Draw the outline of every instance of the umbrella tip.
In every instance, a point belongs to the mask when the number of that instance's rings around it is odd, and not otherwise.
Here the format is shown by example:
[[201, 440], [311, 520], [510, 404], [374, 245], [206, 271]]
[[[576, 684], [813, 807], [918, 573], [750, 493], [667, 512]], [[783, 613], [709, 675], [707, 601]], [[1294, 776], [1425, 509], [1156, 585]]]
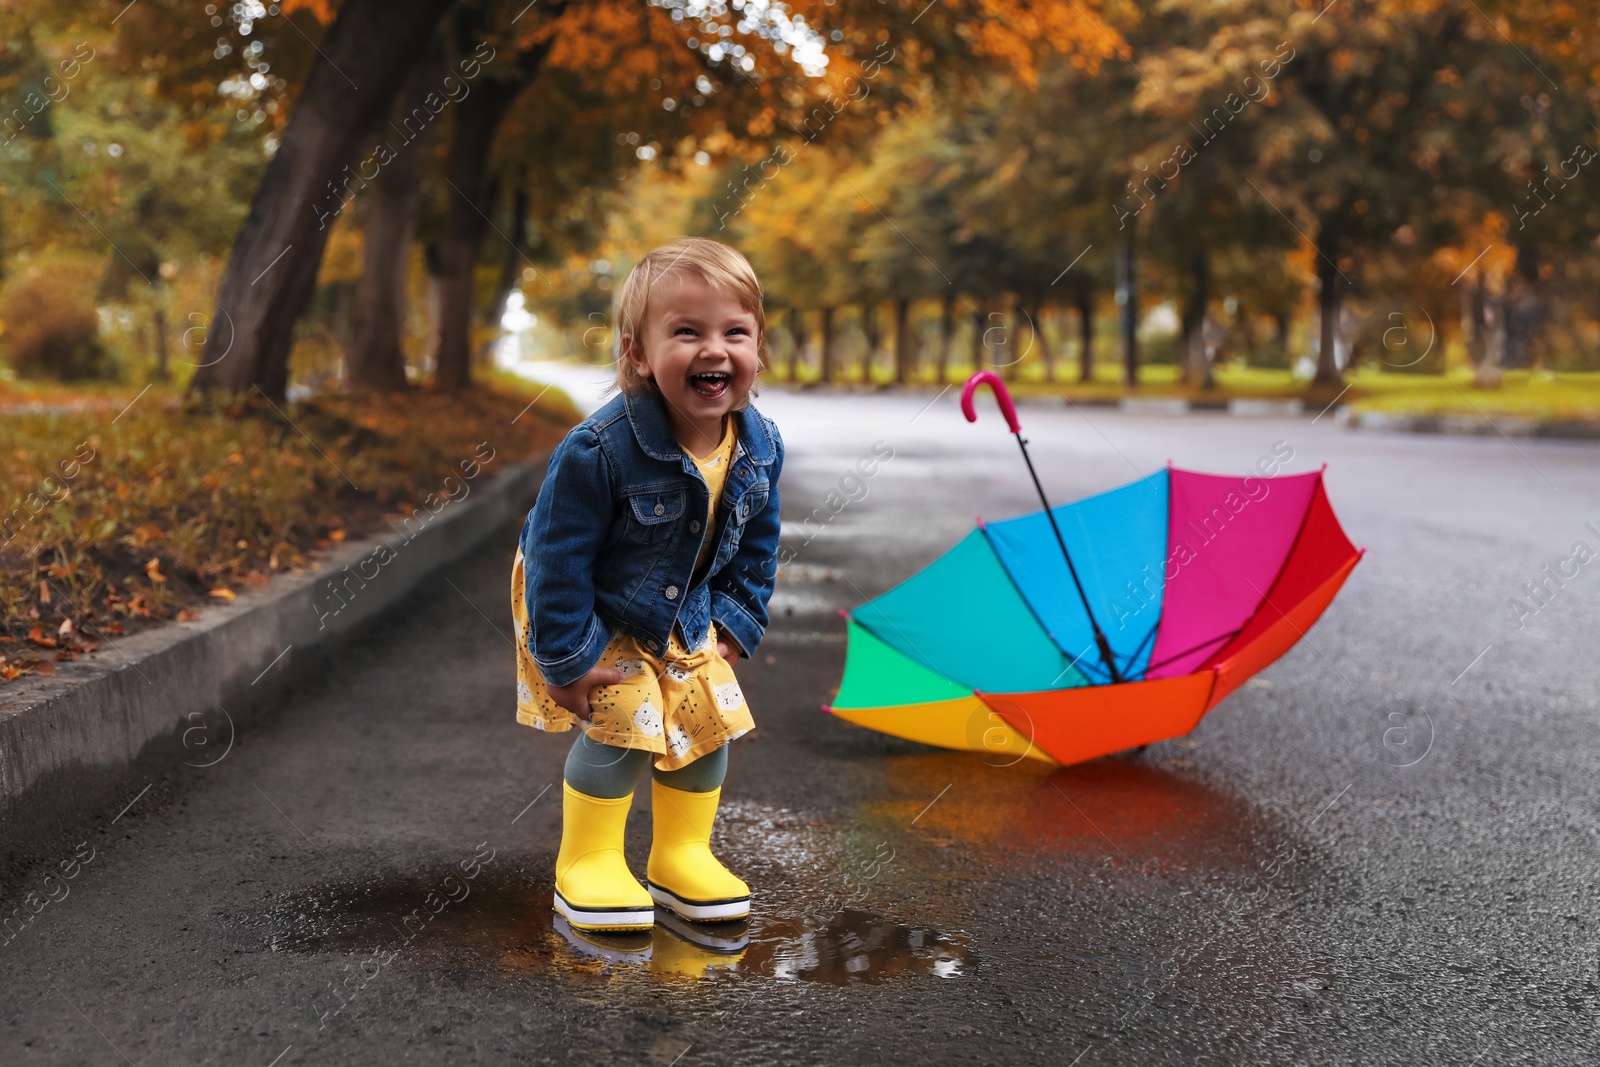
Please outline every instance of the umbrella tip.
[[975, 524], [981, 529], [986, 529], [984, 521], [981, 515], [975, 515]]
[[850, 618], [849, 614], [847, 610], [842, 608], [838, 610], [838, 614], [842, 617], [846, 619]]
[[827, 704], [820, 705], [820, 710], [824, 713], [832, 713], [832, 709], [831, 705]]

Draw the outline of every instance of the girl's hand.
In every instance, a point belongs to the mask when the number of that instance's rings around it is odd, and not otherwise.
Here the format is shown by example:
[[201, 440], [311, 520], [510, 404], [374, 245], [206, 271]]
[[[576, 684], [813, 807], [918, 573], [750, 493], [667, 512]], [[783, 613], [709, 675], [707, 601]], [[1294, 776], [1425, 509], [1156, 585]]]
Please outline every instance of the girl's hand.
[[618, 669], [597, 664], [580, 678], [566, 686], [559, 687], [546, 685], [546, 690], [552, 701], [587, 724], [591, 720], [592, 712], [589, 701], [590, 690], [597, 686], [621, 683], [626, 676]]
[[730, 668], [735, 667], [742, 657], [742, 651], [736, 643], [730, 640], [718, 640], [717, 645], [717, 652], [729, 664]]

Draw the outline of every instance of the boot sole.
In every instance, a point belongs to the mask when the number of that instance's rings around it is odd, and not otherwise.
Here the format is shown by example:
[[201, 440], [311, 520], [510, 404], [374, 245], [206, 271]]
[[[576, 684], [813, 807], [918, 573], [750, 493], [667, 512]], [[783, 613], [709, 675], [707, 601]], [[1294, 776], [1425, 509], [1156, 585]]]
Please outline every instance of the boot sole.
[[685, 919], [700, 921], [723, 921], [746, 918], [749, 914], [750, 895], [716, 900], [690, 900], [679, 897], [668, 890], [652, 882], [647, 882], [646, 886], [652, 898], [659, 904]]
[[570, 925], [577, 929], [603, 931], [630, 931], [651, 929], [654, 924], [654, 908], [622, 907], [588, 908], [574, 906], [565, 900], [557, 890], [553, 897], [553, 908], [567, 920]]

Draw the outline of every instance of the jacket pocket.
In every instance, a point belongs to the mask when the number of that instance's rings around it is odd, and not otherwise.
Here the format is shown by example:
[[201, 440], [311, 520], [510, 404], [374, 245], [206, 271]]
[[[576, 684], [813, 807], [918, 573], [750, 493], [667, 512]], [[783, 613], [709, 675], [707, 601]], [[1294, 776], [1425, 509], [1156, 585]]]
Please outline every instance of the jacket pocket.
[[682, 518], [686, 505], [687, 490], [682, 489], [672, 490], [648, 490], [628, 495], [629, 508], [626, 513], [627, 537], [638, 543], [648, 544], [663, 541], [671, 535], [674, 525]]
[[734, 520], [741, 527], [765, 508], [769, 497], [770, 484], [763, 481], [753, 484], [738, 502]]

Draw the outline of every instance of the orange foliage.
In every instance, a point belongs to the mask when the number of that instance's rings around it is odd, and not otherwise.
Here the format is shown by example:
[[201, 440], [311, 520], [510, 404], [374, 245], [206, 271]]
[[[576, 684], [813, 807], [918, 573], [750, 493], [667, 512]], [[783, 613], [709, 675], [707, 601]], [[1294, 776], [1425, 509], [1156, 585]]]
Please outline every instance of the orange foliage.
[[1038, 80], [1035, 60], [1042, 48], [1084, 60], [1089, 69], [1096, 69], [1101, 60], [1128, 51], [1124, 39], [1087, 5], [1076, 2], [1062, 3], [1057, 0], [970, 0], [972, 37], [976, 53], [1000, 60], [1029, 88], [1036, 88]]
[[335, 13], [329, 0], [280, 0], [279, 4], [280, 12], [285, 15], [290, 15], [299, 10], [308, 10], [320, 24], [325, 26], [331, 23], [335, 17]]

